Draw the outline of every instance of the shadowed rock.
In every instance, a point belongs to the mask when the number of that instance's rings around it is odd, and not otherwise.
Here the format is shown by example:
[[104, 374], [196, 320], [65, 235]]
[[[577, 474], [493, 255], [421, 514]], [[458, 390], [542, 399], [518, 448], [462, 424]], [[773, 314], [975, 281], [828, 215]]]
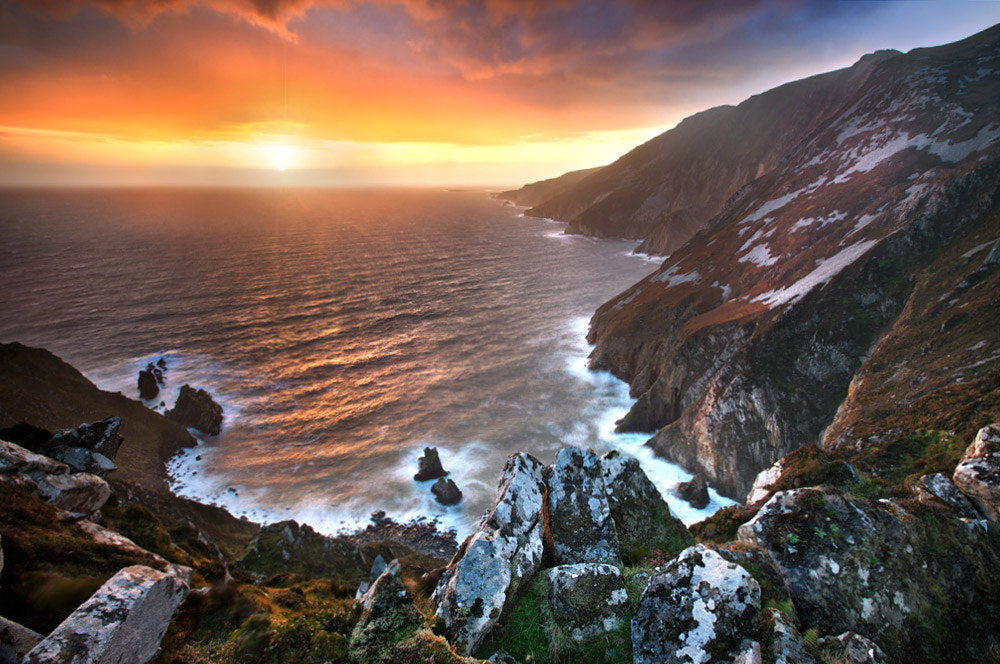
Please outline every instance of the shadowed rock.
[[888, 658], [878, 645], [862, 635], [852, 632], [846, 632], [838, 636], [821, 638], [817, 642], [817, 646], [821, 653], [827, 656], [829, 661], [841, 661], [845, 664], [888, 664]]
[[628, 604], [628, 597], [623, 577], [618, 568], [611, 565], [587, 563], [585, 564], [561, 565], [548, 570], [548, 600], [555, 621], [564, 629], [571, 639], [580, 641], [616, 630], [619, 626]]
[[462, 497], [462, 493], [453, 480], [444, 478], [439, 478], [432, 487], [431, 490], [437, 501], [443, 505], [454, 505], [461, 501]]
[[1000, 522], [1000, 424], [992, 424], [979, 430], [974, 441], [967, 449], [953, 475], [954, 483], [964, 494], [970, 498], [984, 515], [993, 522]]
[[393, 662], [391, 648], [421, 626], [423, 618], [416, 608], [399, 575], [400, 567], [398, 560], [392, 560], [359, 601], [362, 608], [362, 613], [351, 634], [349, 648], [353, 661], [389, 664]]
[[414, 475], [414, 479], [418, 481], [425, 481], [439, 478], [444, 476], [448, 473], [443, 469], [437, 449], [434, 447], [426, 447], [423, 454], [418, 461], [418, 472]]
[[174, 408], [165, 412], [167, 417], [187, 427], [193, 428], [208, 435], [218, 435], [221, 431], [223, 420], [223, 408], [214, 401], [209, 393], [202, 389], [195, 389], [186, 383], [181, 389]]
[[160, 382], [153, 370], [153, 366], [151, 363], [147, 368], [139, 372], [137, 382], [140, 398], [144, 400], [151, 400], [158, 396], [160, 389]]
[[709, 499], [708, 488], [704, 478], [700, 475], [696, 474], [691, 480], [681, 483], [677, 486], [677, 495], [696, 509], [703, 509], [708, 505]]
[[330, 577], [347, 579], [360, 577], [368, 573], [369, 569], [357, 545], [342, 537], [329, 537], [318, 533], [309, 526], [290, 520], [265, 526], [261, 529], [237, 564], [242, 568], [259, 575], [267, 576], [284, 572], [288, 572], [317, 577]]
[[601, 462], [592, 450], [575, 447], [566, 447], [558, 453], [548, 483], [549, 524], [556, 561], [561, 564], [592, 563], [621, 564], [619, 543], [606, 492]]

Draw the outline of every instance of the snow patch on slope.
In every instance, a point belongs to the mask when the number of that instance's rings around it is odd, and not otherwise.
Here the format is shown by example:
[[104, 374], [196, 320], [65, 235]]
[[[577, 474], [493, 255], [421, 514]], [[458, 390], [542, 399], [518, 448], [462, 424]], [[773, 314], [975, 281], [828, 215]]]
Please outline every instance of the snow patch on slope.
[[849, 246], [832, 256], [817, 262], [817, 267], [807, 275], [789, 286], [769, 291], [752, 298], [752, 302], [761, 302], [771, 308], [798, 301], [818, 285], [826, 283], [844, 269], [866, 253], [870, 248], [876, 244], [876, 240], [867, 240]]

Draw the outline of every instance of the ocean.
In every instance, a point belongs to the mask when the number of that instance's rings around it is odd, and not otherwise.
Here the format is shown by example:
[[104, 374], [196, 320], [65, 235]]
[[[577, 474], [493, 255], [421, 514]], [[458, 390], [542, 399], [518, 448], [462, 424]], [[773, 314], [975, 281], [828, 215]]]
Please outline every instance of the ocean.
[[[641, 434], [615, 435], [614, 424], [630, 405], [627, 386], [609, 374], [586, 370], [588, 318], [600, 304], [652, 271], [657, 263], [631, 253], [636, 243], [564, 235], [560, 223], [528, 217], [484, 191], [390, 190], [162, 189], [0, 190], [0, 340], [45, 347], [77, 367], [101, 388], [138, 398], [137, 372], [162, 357], [167, 363], [165, 389], [149, 407], [171, 406], [182, 383], [209, 390], [225, 410], [223, 432], [170, 461], [171, 486], [176, 493], [264, 523], [293, 518], [328, 534], [364, 526], [375, 509], [401, 522], [426, 517], [464, 537], [491, 505], [504, 461], [512, 452], [527, 451], [548, 464], [566, 444], [636, 455], [675, 513], [689, 524], [732, 502], [713, 493], [709, 507], [696, 511], [670, 491], [690, 476], [678, 467], [652, 457]], [[443, 507], [431, 497], [431, 483], [412, 480], [423, 447], [434, 446], [465, 497], [457, 506]]]

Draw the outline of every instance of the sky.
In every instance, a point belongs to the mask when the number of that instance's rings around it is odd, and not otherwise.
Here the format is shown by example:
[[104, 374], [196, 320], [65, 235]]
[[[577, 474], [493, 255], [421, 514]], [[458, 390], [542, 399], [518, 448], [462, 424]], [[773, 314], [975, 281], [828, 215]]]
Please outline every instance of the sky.
[[371, 0], [0, 0], [0, 186], [120, 186], [143, 185], [268, 186], [511, 186], [609, 162], [696, 112], [722, 104], [733, 104], [784, 82], [853, 64], [863, 54], [886, 47], [902, 50], [953, 42], [1000, 22], [1000, 1], [923, 0], [841, 1], [771, 0]]

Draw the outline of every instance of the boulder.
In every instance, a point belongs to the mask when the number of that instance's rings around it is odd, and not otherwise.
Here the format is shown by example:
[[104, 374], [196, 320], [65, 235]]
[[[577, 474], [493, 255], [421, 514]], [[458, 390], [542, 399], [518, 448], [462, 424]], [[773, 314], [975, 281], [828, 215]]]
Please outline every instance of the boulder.
[[608, 564], [585, 563], [559, 566], [548, 569], [548, 601], [555, 621], [573, 640], [581, 641], [618, 629], [628, 605], [628, 597], [623, 577], [618, 568]]
[[48, 475], [67, 474], [69, 470], [68, 466], [44, 455], [34, 453], [16, 444], [0, 439], [0, 474], [22, 474], [33, 478]]
[[356, 544], [343, 537], [329, 537], [316, 532], [308, 525], [290, 520], [263, 526], [248, 546], [246, 552], [237, 562], [238, 566], [261, 577], [286, 572], [316, 577], [329, 577], [343, 579], [353, 579], [366, 575], [370, 569]]
[[381, 554], [377, 554], [373, 562], [368, 580], [364, 580], [360, 583], [354, 599], [358, 600], [369, 590], [371, 586], [385, 570], [387, 567], [387, 563]]
[[556, 562], [560, 564], [595, 563], [621, 564], [618, 538], [610, 509], [600, 460], [592, 450], [575, 447], [567, 447], [558, 452], [548, 483], [549, 528]]
[[847, 664], [888, 664], [888, 658], [878, 645], [862, 635], [852, 632], [847, 632], [835, 637], [826, 637], [818, 639], [816, 644], [821, 653], [826, 656], [828, 661], [835, 661]]
[[691, 480], [678, 484], [676, 490], [679, 497], [687, 502], [696, 509], [703, 509], [708, 505], [709, 501], [708, 487], [704, 478], [700, 475], [696, 474]]
[[643, 547], [666, 548], [676, 551], [694, 542], [685, 524], [671, 514], [669, 507], [653, 483], [649, 480], [636, 459], [622, 454], [617, 451], [610, 451], [601, 458], [602, 472], [607, 499], [621, 551], [626, 554]]
[[763, 659], [760, 644], [756, 641], [746, 639], [741, 643], [737, 653], [733, 660], [733, 664], [763, 664]]
[[196, 430], [208, 435], [218, 435], [221, 431], [223, 420], [223, 408], [215, 402], [210, 394], [206, 390], [193, 388], [185, 383], [181, 388], [174, 408], [163, 413], [169, 418], [185, 426]]
[[809, 653], [802, 637], [792, 620], [782, 612], [773, 608], [766, 608], [764, 612], [764, 621], [769, 627], [773, 637], [772, 644], [772, 652], [774, 656], [774, 664], [816, 664], [816, 660]]
[[91, 515], [98, 511], [107, 501], [111, 494], [111, 490], [107, 482], [98, 476], [87, 473], [77, 473], [72, 475], [62, 474], [49, 474], [35, 479], [38, 489], [38, 495], [58, 509], [76, 514]]
[[393, 559], [358, 602], [363, 611], [351, 634], [349, 645], [349, 651], [354, 661], [393, 664], [391, 652], [392, 647], [418, 629], [423, 624], [423, 618], [415, 606], [400, 577], [400, 563]]
[[71, 472], [85, 472], [104, 477], [116, 468], [115, 463], [103, 455], [83, 447], [69, 447], [61, 446], [47, 451], [54, 458], [70, 467]]
[[919, 501], [926, 502], [936, 500], [940, 501], [952, 508], [960, 518], [971, 519], [978, 519], [983, 518], [973, 504], [955, 485], [947, 476], [942, 473], [920, 476], [915, 485]]
[[423, 454], [418, 461], [418, 471], [414, 476], [415, 481], [425, 481], [440, 478], [448, 474], [443, 468], [436, 447], [425, 447]]
[[102, 455], [112, 461], [116, 458], [117, 452], [123, 439], [119, 434], [119, 430], [122, 424], [122, 419], [117, 416], [111, 416], [100, 421], [88, 424], [82, 424], [75, 429], [68, 429], [57, 432], [46, 444], [45, 453], [49, 454], [53, 451], [61, 448], [82, 447]]
[[153, 364], [148, 364], [145, 370], [140, 370], [137, 381], [137, 385], [139, 393], [141, 399], [148, 401], [154, 399], [159, 393], [161, 380], [157, 380]]
[[988, 519], [994, 522], [1000, 521], [1000, 423], [995, 423], [979, 430], [973, 442], [967, 449], [953, 474], [954, 483], [977, 507]]
[[475, 651], [499, 619], [512, 604], [520, 589], [535, 575], [541, 564], [543, 549], [543, 498], [546, 487], [547, 468], [534, 457], [521, 453], [511, 456], [505, 463], [493, 508], [485, 514], [476, 531], [462, 546], [442, 575], [433, 596], [440, 632], [453, 643], [458, 654], [468, 655]]
[[910, 659], [934, 661], [955, 657], [969, 661], [983, 658], [982, 643], [974, 634], [1000, 629], [1000, 534], [982, 526], [982, 521], [965, 522], [957, 518], [951, 509], [910, 501], [912, 513], [900, 503], [849, 498], [828, 487], [776, 492], [753, 519], [739, 528], [739, 539], [761, 546], [776, 561], [803, 625], [829, 635], [852, 631], [877, 635], [879, 645], [895, 660]]
[[728, 662], [743, 651], [743, 641], [757, 632], [760, 609], [760, 587], [750, 574], [739, 565], [726, 561], [716, 552], [701, 545], [696, 545], [685, 550], [661, 571], [652, 576], [640, 599], [631, 624], [633, 660], [636, 664], [706, 664], [710, 662]]
[[0, 662], [10, 661], [18, 662], [34, 647], [43, 640], [43, 636], [15, 622], [0, 617]]
[[746, 504], [751, 505], [767, 498], [772, 492], [770, 487], [780, 479], [784, 469], [780, 458], [769, 467], [759, 472], [755, 478], [750, 491], [746, 498]]
[[439, 478], [432, 487], [431, 490], [437, 501], [443, 505], [454, 505], [461, 501], [462, 497], [462, 493], [453, 480], [444, 478]]
[[166, 573], [142, 566], [131, 566], [121, 570], [99, 588], [96, 593], [68, 617], [47, 637], [35, 646], [25, 657], [22, 664], [39, 664], [53, 662], [114, 662], [124, 664], [145, 664], [154, 658], [176, 608], [189, 590], [190, 577], [172, 573]]

